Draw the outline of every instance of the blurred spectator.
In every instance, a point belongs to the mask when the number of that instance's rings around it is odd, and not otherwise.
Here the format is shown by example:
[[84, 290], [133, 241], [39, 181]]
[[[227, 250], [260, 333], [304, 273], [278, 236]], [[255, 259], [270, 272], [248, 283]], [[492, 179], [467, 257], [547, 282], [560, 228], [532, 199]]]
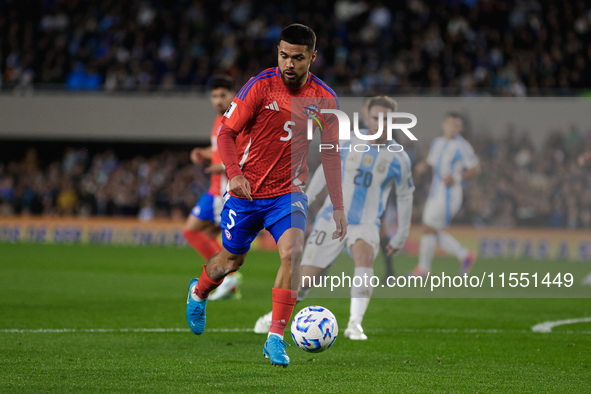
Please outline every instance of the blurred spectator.
[[62, 183], [61, 188], [58, 193], [56, 198], [56, 202], [57, 210], [61, 215], [67, 216], [71, 216], [77, 211], [78, 205], [78, 196], [76, 191], [70, 178], [65, 178]]
[[433, 2], [422, 0], [398, 2], [349, 0], [281, 2], [254, 0], [199, 1], [130, 0], [117, 2], [110, 0], [76, 1], [0, 0], [0, 85], [4, 89], [30, 89], [31, 85], [61, 84], [72, 90], [142, 90], [204, 89], [209, 75], [226, 72], [242, 84], [261, 70], [276, 64], [272, 49], [282, 27], [295, 21], [311, 26], [317, 32], [319, 56], [312, 70], [341, 93], [419, 93], [475, 95], [484, 92], [512, 96], [551, 94], [570, 95], [579, 90], [591, 88], [591, 2], [572, 0], [557, 3], [541, 0], [511, 2], [500, 0], [476, 0]]

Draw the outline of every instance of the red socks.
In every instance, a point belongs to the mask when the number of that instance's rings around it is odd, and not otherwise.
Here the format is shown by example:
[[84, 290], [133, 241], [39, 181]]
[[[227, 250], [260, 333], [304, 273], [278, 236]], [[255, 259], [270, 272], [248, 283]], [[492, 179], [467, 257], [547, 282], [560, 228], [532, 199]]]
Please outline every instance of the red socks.
[[194, 249], [207, 261], [212, 256], [217, 253], [221, 251], [221, 247], [218, 241], [207, 236], [203, 233], [199, 231], [191, 230], [183, 230], [183, 236], [191, 246]]
[[195, 293], [198, 297], [202, 299], [206, 299], [209, 295], [209, 293], [219, 286], [223, 281], [223, 279], [217, 282], [213, 281], [208, 275], [205, 268], [207, 266], [203, 265], [203, 270], [199, 278], [198, 284], [195, 287]]
[[272, 293], [273, 308], [272, 311], [272, 323], [269, 332], [283, 337], [284, 332], [288, 322], [289, 322], [297, 299], [298, 291], [296, 290], [273, 288]]

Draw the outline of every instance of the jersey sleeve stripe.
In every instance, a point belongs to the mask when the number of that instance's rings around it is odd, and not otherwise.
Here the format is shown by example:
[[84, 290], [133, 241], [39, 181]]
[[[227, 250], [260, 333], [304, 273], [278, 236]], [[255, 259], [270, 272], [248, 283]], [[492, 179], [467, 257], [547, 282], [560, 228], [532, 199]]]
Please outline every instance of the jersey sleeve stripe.
[[259, 80], [268, 75], [271, 75], [271, 73], [262, 73], [250, 79], [244, 86], [239, 93], [237, 97], [241, 100], [243, 100], [247, 91], [251, 88], [254, 83]]
[[340, 109], [340, 104], [337, 96], [335, 92], [327, 85], [324, 82], [314, 75], [312, 75], [312, 81], [315, 82], [323, 88], [328, 92], [336, 99], [337, 103], [337, 108]]
[[242, 97], [242, 98], [239, 97], [240, 100], [244, 101], [245, 98], [249, 91], [256, 82], [261, 80], [264, 79], [270, 78], [274, 76], [273, 74], [269, 74], [269, 75], [262, 76], [255, 79], [251, 85], [243, 92]]
[[248, 81], [240, 91], [237, 96], [240, 100], [244, 100], [244, 98], [249, 89], [250, 89], [255, 82], [265, 77], [270, 76], [274, 73], [274, 69], [270, 69], [264, 71], [258, 75]]
[[239, 97], [242, 93], [246, 87], [246, 86], [250, 84], [250, 82], [255, 78], [250, 78], [247, 82], [241, 89], [238, 93], [236, 97]]

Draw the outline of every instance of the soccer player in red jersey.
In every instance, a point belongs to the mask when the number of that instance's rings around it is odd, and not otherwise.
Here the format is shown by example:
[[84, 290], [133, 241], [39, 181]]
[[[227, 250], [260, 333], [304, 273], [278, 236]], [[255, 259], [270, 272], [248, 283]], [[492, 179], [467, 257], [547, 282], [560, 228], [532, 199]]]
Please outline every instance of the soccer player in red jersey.
[[222, 198], [227, 183], [225, 171], [217, 146], [217, 138], [222, 124], [223, 114], [230, 104], [235, 94], [232, 87], [232, 80], [225, 76], [214, 76], [211, 82], [210, 91], [210, 100], [217, 113], [211, 133], [211, 146], [204, 148], [196, 148], [191, 151], [191, 162], [201, 165], [210, 160], [210, 165], [205, 171], [211, 174], [210, 187], [207, 193], [196, 204], [188, 217], [183, 230], [183, 234], [188, 243], [207, 261], [212, 256], [222, 250], [217, 238], [221, 230], [219, 226], [221, 211], [223, 205]]
[[[316, 57], [314, 32], [307, 26], [294, 24], [285, 28], [280, 35], [278, 45], [278, 67], [268, 69], [248, 81], [235, 98], [225, 113], [218, 139], [218, 147], [229, 178], [229, 191], [222, 211], [223, 247], [221, 252], [210, 258], [199, 278], [190, 282], [186, 313], [189, 326], [194, 334], [202, 334], [205, 328], [205, 313], [207, 298], [210, 292], [220, 285], [226, 275], [239, 269], [243, 263], [252, 241], [263, 227], [270, 232], [277, 243], [281, 262], [272, 293], [273, 307], [271, 328], [263, 350], [273, 365], [287, 366], [290, 360], [285, 351], [286, 344], [283, 340], [284, 331], [293, 311], [299, 284], [299, 265], [303, 248], [306, 222], [307, 200], [303, 190], [308, 171], [306, 160], [310, 142], [307, 137], [306, 126], [309, 111], [319, 113], [321, 109], [337, 109], [339, 104], [336, 95], [327, 85], [308, 71]], [[346, 236], [347, 222], [343, 207], [340, 155], [336, 148], [338, 144], [338, 128], [335, 116], [329, 116], [321, 133], [322, 144], [333, 145], [335, 149], [322, 149], [322, 161], [330, 197], [333, 204], [336, 228], [332, 238], [341, 240]], [[236, 136], [247, 133], [248, 143], [240, 158], [236, 153]], [[291, 102], [306, 102], [306, 106], [295, 105]]]
[[[211, 175], [210, 187], [207, 193], [201, 197], [188, 216], [183, 230], [183, 234], [188, 243], [207, 261], [211, 256], [221, 251], [221, 246], [217, 239], [220, 232], [221, 213], [223, 205], [222, 195], [226, 192], [227, 180], [225, 169], [217, 147], [217, 138], [222, 125], [223, 114], [234, 98], [233, 80], [225, 75], [217, 75], [212, 77], [210, 84], [210, 101], [217, 114], [212, 129], [210, 138], [211, 146], [204, 148], [196, 148], [191, 151], [190, 157], [194, 164], [202, 165], [207, 161], [211, 162], [205, 171]], [[242, 275], [238, 273], [224, 281], [224, 285], [216, 290], [211, 299], [220, 299], [234, 296], [238, 294], [238, 286]]]

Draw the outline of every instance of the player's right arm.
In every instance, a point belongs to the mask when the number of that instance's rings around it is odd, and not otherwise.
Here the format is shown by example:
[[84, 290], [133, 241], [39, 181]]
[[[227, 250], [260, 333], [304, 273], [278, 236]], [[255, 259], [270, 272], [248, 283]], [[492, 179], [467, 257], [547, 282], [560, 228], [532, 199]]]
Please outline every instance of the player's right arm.
[[207, 161], [212, 159], [212, 150], [211, 145], [210, 147], [202, 148], [195, 148], [191, 151], [190, 156], [191, 162], [194, 164], [203, 164], [203, 162]]

